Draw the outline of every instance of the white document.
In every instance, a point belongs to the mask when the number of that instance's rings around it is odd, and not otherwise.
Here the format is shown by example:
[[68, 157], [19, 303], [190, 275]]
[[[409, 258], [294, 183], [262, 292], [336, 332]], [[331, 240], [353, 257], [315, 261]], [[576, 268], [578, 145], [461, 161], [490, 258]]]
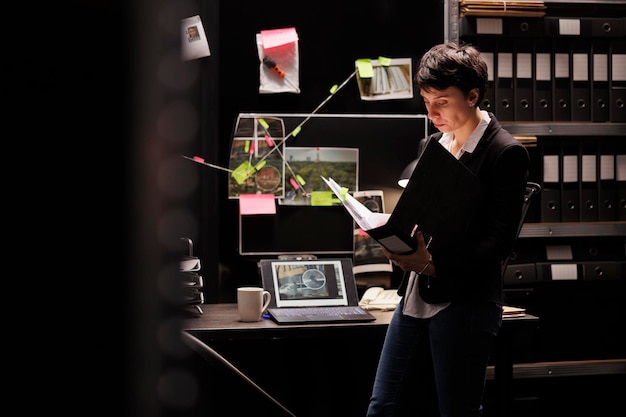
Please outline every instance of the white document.
[[389, 218], [391, 214], [373, 212], [347, 192], [342, 192], [342, 187], [338, 184], [330, 177], [327, 179], [321, 176], [322, 179], [339, 199], [361, 229], [367, 231], [385, 224]]
[[186, 61], [204, 57], [211, 55], [207, 39], [200, 16], [196, 15], [182, 20], [181, 27], [181, 47], [182, 59]]

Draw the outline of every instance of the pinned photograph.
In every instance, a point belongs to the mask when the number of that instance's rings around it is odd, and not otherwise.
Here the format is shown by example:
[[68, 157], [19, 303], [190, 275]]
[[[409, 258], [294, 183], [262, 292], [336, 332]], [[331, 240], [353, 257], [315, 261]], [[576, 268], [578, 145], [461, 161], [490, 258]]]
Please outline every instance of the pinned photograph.
[[204, 57], [211, 55], [205, 32], [199, 14], [182, 20], [181, 29], [182, 32], [181, 37], [181, 51], [183, 60], [187, 61]]
[[399, 99], [413, 99], [412, 71], [411, 58], [391, 59], [379, 57], [378, 59], [360, 59], [355, 62], [355, 66], [357, 70], [357, 82], [359, 89], [361, 99], [368, 101]]

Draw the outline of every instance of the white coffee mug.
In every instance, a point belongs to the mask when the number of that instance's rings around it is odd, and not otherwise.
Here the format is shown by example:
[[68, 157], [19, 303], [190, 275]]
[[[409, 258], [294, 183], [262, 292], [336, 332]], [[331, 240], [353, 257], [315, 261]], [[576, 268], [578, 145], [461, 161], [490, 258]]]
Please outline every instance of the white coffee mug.
[[237, 290], [237, 298], [238, 310], [241, 321], [246, 322], [255, 322], [261, 320], [263, 311], [268, 307], [271, 300], [271, 293], [259, 287], [239, 287]]

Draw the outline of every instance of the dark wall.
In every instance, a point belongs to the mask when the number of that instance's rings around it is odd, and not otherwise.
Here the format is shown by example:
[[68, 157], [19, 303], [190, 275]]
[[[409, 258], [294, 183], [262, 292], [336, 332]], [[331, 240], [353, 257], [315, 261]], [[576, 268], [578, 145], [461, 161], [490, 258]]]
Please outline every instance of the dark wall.
[[[204, 0], [202, 17], [219, 25], [219, 33], [209, 40], [212, 56], [203, 60], [217, 62], [218, 69], [205, 74], [205, 94], [215, 94], [208, 84], [219, 88], [218, 103], [209, 103], [219, 108], [205, 108], [207, 116], [219, 112], [217, 137], [212, 134], [216, 126], [207, 126], [197, 152], [211, 162], [226, 167], [236, 115], [240, 113], [310, 113], [326, 99], [332, 86], [342, 84], [354, 70], [354, 60], [361, 58], [411, 58], [414, 66], [425, 51], [443, 40], [443, 0], [431, 0], [420, 2], [420, 13], [413, 13], [410, 2], [397, 0], [377, 1], [319, 1], [306, 5], [272, 0], [261, 2], [248, 0], [219, 2]], [[209, 198], [202, 198], [200, 233], [197, 244], [199, 256], [206, 258], [205, 270], [207, 302], [231, 302], [236, 286], [257, 282], [256, 265], [249, 259], [242, 259], [237, 252], [237, 202], [227, 199], [227, 174], [206, 169], [200, 173], [202, 183], [216, 181], [217, 191]], [[255, 37], [260, 30], [295, 27], [299, 36], [300, 94], [259, 94], [259, 64]], [[407, 114], [426, 113], [423, 105], [416, 92], [413, 99], [370, 102], [361, 101], [354, 78], [320, 109], [319, 113], [364, 114]], [[213, 213], [217, 204], [219, 220], [206, 217], [203, 213]], [[219, 10], [219, 20], [212, 14]], [[220, 261], [215, 266], [215, 254]], [[399, 152], [396, 148], [388, 152]]]

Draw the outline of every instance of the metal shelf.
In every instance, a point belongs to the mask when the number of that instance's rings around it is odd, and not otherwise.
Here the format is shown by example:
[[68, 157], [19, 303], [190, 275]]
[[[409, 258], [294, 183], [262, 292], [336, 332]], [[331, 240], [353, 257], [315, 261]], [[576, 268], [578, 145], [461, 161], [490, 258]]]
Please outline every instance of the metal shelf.
[[588, 223], [530, 223], [524, 224], [519, 235], [520, 238], [535, 238], [558, 237], [603, 237], [626, 236], [626, 222], [592, 222]]
[[[605, 13], [613, 13], [616, 8], [621, 11], [623, 5], [626, 5], [626, 0], [544, 0], [544, 4], [548, 7], [548, 16], [550, 11], [561, 11], [574, 12], [571, 10], [577, 8], [585, 12], [604, 10]], [[458, 42], [460, 38], [459, 29], [460, 12], [459, 11], [459, 0], [444, 0], [444, 40], [449, 41]], [[550, 10], [550, 5], [554, 5], [554, 10]]]
[[626, 123], [611, 123], [607, 122], [603, 123], [585, 122], [528, 122], [500, 121], [500, 124], [507, 130], [514, 135], [559, 136], [620, 136], [626, 139]]

